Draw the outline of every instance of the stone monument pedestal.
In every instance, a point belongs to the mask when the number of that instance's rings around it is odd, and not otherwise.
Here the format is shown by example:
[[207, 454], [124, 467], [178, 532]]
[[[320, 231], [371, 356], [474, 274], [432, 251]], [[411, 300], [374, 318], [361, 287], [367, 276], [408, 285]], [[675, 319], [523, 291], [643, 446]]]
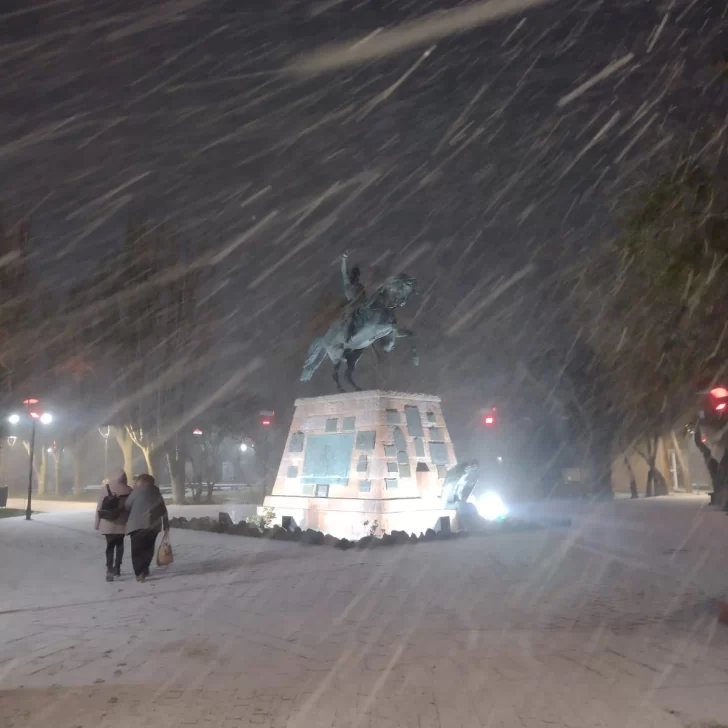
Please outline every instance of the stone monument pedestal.
[[455, 511], [443, 509], [440, 495], [447, 469], [455, 464], [455, 456], [438, 397], [424, 394], [410, 394], [375, 390], [302, 399], [298, 400], [272, 494], [266, 497], [263, 508], [275, 509], [275, 522], [280, 523], [285, 516], [292, 517], [300, 528], [312, 528], [342, 538], [356, 539], [368, 534], [376, 524], [377, 532], [399, 530], [417, 534], [435, 526], [439, 517], [445, 515], [455, 518]]

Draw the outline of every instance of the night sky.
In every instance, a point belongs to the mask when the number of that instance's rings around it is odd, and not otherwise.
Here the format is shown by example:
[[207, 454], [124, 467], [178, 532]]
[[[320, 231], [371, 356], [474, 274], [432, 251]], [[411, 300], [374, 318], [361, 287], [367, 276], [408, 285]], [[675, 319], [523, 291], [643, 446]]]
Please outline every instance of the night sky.
[[[418, 331], [422, 366], [413, 372], [405, 346], [376, 371], [371, 358], [361, 361], [361, 384], [440, 393], [452, 407], [471, 406], [508, 372], [511, 362], [547, 341], [568, 344], [571, 333], [561, 327], [552, 299], [561, 271], [578, 263], [579, 255], [614, 233], [614, 199], [696, 134], [726, 118], [727, 82], [716, 79], [714, 64], [728, 47], [725, 0], [543, 2], [477, 27], [397, 48], [408, 36], [408, 24], [440, 11], [443, 24], [456, 2], [339, 1], [149, 0], [4, 0], [0, 19], [0, 203], [7, 222], [30, 214], [37, 244], [33, 266], [45, 286], [59, 290], [83, 275], [102, 254], [119, 246], [128, 218], [169, 219], [196, 251], [212, 254], [231, 247], [219, 267], [229, 317], [220, 357], [231, 367], [257, 350], [268, 363], [249, 385], [284, 406], [294, 397], [333, 391], [328, 363], [307, 386], [296, 382], [305, 353], [304, 323], [322, 295], [339, 292], [338, 257], [345, 249], [363, 266], [365, 278], [405, 270], [419, 279], [421, 295], [402, 315]], [[386, 57], [355, 57], [369, 43]], [[349, 50], [327, 49], [328, 44], [348, 44]]]

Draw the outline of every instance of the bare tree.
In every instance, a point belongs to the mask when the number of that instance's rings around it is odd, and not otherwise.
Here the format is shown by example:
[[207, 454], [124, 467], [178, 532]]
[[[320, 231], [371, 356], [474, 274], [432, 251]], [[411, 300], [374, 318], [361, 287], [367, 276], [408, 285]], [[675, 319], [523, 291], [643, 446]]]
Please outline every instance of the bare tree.
[[198, 378], [204, 365], [200, 353], [202, 315], [198, 307], [199, 271], [188, 258], [188, 250], [177, 237], [163, 227], [129, 226], [121, 253], [112, 261], [105, 261], [99, 276], [99, 293], [104, 302], [97, 327], [103, 331], [93, 345], [100, 350], [108, 388], [106, 420], [124, 456], [125, 467], [131, 471], [134, 445], [141, 450], [149, 473], [160, 479], [165, 465], [172, 483], [175, 502], [183, 502], [185, 495], [185, 468], [187, 444], [184, 434], [190, 397], [195, 397]]
[[[48, 488], [48, 465], [47, 448], [41, 438], [37, 437], [34, 448], [33, 470], [35, 475], [38, 490], [37, 491], [39, 496], [46, 496]], [[23, 444], [27, 454], [30, 454], [30, 441], [24, 439]]]

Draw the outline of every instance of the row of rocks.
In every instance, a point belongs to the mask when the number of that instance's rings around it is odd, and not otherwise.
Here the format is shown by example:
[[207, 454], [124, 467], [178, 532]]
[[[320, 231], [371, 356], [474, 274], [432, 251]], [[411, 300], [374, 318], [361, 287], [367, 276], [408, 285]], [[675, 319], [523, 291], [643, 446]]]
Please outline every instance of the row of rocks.
[[[341, 539], [312, 529], [303, 530], [297, 527], [291, 530], [275, 525], [269, 528], [262, 528], [244, 521], [236, 524], [231, 521], [229, 514], [221, 512], [217, 521], [210, 517], [190, 518], [179, 517], [170, 519], [171, 527], [176, 528], [258, 538], [266, 538], [283, 541], [297, 542], [303, 545], [317, 545], [330, 546], [344, 550], [355, 548], [360, 549], [438, 541], [450, 540], [467, 536], [470, 532], [437, 531], [430, 529], [418, 535], [399, 531], [395, 531], [378, 536], [367, 536], [353, 542], [345, 538]], [[525, 522], [507, 521], [493, 526], [488, 532], [526, 528], [533, 528], [535, 524], [526, 524]]]

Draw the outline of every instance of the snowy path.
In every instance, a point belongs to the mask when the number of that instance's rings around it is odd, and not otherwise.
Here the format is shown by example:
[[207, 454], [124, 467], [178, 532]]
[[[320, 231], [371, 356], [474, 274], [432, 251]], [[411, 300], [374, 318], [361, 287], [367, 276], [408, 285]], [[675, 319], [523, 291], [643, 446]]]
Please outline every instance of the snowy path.
[[701, 509], [697, 501], [668, 500], [651, 503], [616, 502], [596, 510], [570, 507], [576, 515], [574, 528], [562, 531], [538, 531], [361, 552], [336, 550], [173, 530], [177, 564], [143, 586], [128, 577], [111, 585], [103, 581], [103, 544], [89, 528], [89, 514], [60, 513], [0, 521], [0, 723], [4, 726], [104, 727], [109, 726], [333, 726], [452, 728], [476, 726], [673, 727], [728, 717], [728, 629], [715, 624], [717, 600], [727, 594], [728, 518]]

